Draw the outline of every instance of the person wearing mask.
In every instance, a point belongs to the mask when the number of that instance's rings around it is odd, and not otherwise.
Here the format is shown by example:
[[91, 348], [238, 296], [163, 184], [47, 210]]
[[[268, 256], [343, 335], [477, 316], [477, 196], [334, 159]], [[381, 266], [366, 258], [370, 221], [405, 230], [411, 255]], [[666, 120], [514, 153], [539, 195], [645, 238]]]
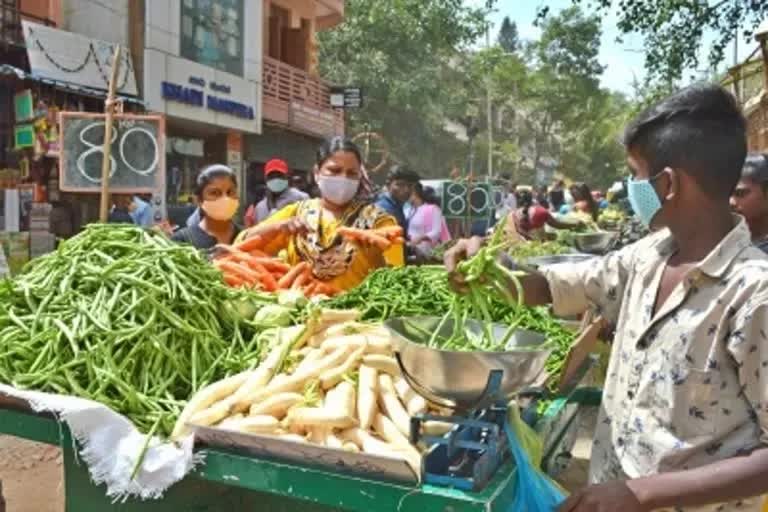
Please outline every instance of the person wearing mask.
[[407, 232], [409, 244], [413, 248], [413, 253], [421, 260], [427, 260], [431, 255], [434, 248], [441, 243], [447, 242], [451, 239], [445, 219], [439, 206], [434, 190], [429, 187], [425, 188], [417, 182], [410, 200], [412, 207], [412, 213], [409, 218]]
[[245, 215], [246, 225], [250, 227], [263, 221], [287, 205], [310, 198], [307, 194], [295, 188], [290, 185], [290, 173], [286, 162], [280, 159], [272, 159], [265, 164], [264, 172], [267, 191], [263, 199], [249, 208]]
[[747, 158], [739, 181], [731, 197], [731, 204], [734, 210], [744, 217], [750, 229], [753, 243], [763, 251], [768, 253], [768, 156], [761, 154], [750, 154]]
[[402, 266], [404, 262], [403, 243], [394, 243], [386, 250], [338, 236], [338, 228], [349, 227], [363, 230], [394, 226], [398, 223], [393, 217], [371, 203], [371, 184], [363, 168], [360, 150], [354, 142], [344, 137], [334, 137], [324, 142], [317, 151], [313, 177], [320, 192], [320, 198], [300, 201], [289, 205], [274, 214], [267, 220], [247, 230], [241, 235], [240, 241], [259, 235], [268, 241], [263, 251], [274, 256], [284, 250], [289, 264], [295, 265], [303, 261], [310, 263], [313, 277], [340, 291], [347, 290], [359, 284], [374, 269], [386, 266]]
[[[768, 306], [768, 256], [755, 247], [746, 221], [731, 211], [730, 196], [740, 179], [747, 151], [745, 119], [735, 98], [718, 85], [698, 84], [683, 89], [645, 110], [627, 126], [623, 140], [632, 177], [628, 180], [628, 195], [637, 216], [653, 233], [634, 244], [583, 263], [553, 266], [541, 271], [529, 270], [521, 279], [526, 305], [551, 304], [558, 317], [594, 310], [616, 327], [591, 456], [590, 486], [569, 496], [557, 512], [645, 512], [653, 510], [696, 512], [760, 512], [763, 501], [756, 496], [768, 493]], [[446, 256], [446, 265], [458, 290], [463, 288], [461, 277], [455, 273], [458, 263], [480, 250], [482, 240], [460, 241]]]
[[197, 177], [195, 193], [199, 210], [200, 220], [195, 224], [190, 225], [175, 232], [171, 237], [173, 241], [190, 244], [201, 250], [209, 250], [220, 244], [232, 244], [240, 230], [233, 220], [239, 206], [237, 179], [235, 174], [229, 167], [219, 164], [215, 164], [204, 168]]
[[378, 207], [394, 217], [406, 233], [407, 231], [407, 220], [403, 209], [405, 204], [410, 198], [413, 192], [414, 187], [419, 181], [419, 175], [415, 172], [403, 166], [398, 165], [394, 165], [390, 170], [387, 177], [385, 190], [381, 192], [375, 202]]
[[545, 239], [546, 235], [544, 228], [547, 225], [556, 229], [565, 229], [574, 230], [583, 227], [583, 224], [579, 222], [575, 223], [565, 222], [557, 220], [548, 209], [540, 205], [534, 203], [532, 191], [522, 190], [518, 194], [518, 202], [519, 208], [508, 215], [507, 220], [506, 233], [513, 238], [520, 238], [524, 240]]

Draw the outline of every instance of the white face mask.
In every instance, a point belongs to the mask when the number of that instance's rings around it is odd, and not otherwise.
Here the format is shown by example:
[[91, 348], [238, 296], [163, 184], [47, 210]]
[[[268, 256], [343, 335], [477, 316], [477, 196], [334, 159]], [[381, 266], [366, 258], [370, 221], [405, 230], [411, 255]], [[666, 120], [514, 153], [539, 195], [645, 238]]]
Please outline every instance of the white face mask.
[[286, 190], [289, 184], [287, 179], [279, 178], [274, 178], [267, 180], [266, 185], [269, 190], [274, 193], [280, 193]]
[[343, 177], [333, 176], [323, 176], [321, 175], [317, 177], [317, 183], [321, 193], [321, 196], [334, 204], [341, 206], [348, 204], [356, 195], [360, 185], [360, 180]]

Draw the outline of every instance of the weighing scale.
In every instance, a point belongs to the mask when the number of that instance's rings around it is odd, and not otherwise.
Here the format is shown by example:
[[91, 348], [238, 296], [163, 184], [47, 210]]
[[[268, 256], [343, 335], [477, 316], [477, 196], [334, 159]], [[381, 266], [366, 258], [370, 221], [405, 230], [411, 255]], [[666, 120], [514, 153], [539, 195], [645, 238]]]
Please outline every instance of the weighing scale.
[[[437, 317], [392, 318], [384, 324], [393, 335], [395, 354], [403, 376], [415, 391], [435, 405], [452, 410], [454, 414], [445, 416], [426, 414], [414, 416], [411, 423], [411, 441], [415, 444], [421, 442], [430, 447], [424, 458], [423, 476], [426, 483], [476, 492], [485, 487], [510, 454], [505, 428], [507, 424], [509, 401], [522, 390], [532, 385], [542, 373], [552, 349], [547, 343], [544, 335], [520, 329], [508, 336], [508, 326], [497, 324], [490, 325], [490, 332], [496, 340], [508, 339], [503, 352], [468, 351], [446, 351], [428, 346], [431, 335], [436, 331], [439, 337], [449, 338], [453, 334], [454, 322]], [[438, 421], [452, 424], [450, 431], [442, 436], [422, 436], [422, 424], [427, 421]], [[477, 336], [484, 332], [483, 324], [469, 320], [464, 325], [468, 336]]]

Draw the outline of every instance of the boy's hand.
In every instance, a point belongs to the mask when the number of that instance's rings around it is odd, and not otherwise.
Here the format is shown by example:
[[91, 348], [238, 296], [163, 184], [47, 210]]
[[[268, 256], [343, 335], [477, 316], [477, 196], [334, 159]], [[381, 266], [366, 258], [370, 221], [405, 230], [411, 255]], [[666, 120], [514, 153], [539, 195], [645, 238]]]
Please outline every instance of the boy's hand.
[[635, 494], [624, 481], [613, 481], [602, 484], [590, 486], [570, 496], [557, 511], [562, 512], [650, 512], [651, 509], [641, 504], [639, 500]]

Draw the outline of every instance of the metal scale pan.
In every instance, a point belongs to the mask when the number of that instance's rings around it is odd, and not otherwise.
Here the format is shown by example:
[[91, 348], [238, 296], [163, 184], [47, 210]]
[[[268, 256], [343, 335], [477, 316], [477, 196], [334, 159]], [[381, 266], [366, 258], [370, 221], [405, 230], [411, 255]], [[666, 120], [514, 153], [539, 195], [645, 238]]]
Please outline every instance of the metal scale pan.
[[[434, 404], [457, 411], [468, 411], [477, 410], [507, 400], [521, 390], [533, 384], [542, 373], [552, 349], [546, 342], [545, 336], [535, 332], [519, 329], [512, 334], [503, 352], [441, 350], [427, 346], [431, 334], [439, 329], [438, 336], [450, 337], [454, 329], [454, 323], [451, 319], [441, 323], [441, 317], [411, 317], [390, 319], [384, 323], [393, 335], [395, 353], [403, 376], [415, 391]], [[477, 337], [483, 332], [483, 323], [467, 320], [464, 328]], [[493, 336], [499, 340], [503, 340], [509, 327], [501, 324], [491, 324]], [[493, 369], [501, 371], [500, 379], [491, 378]]]

